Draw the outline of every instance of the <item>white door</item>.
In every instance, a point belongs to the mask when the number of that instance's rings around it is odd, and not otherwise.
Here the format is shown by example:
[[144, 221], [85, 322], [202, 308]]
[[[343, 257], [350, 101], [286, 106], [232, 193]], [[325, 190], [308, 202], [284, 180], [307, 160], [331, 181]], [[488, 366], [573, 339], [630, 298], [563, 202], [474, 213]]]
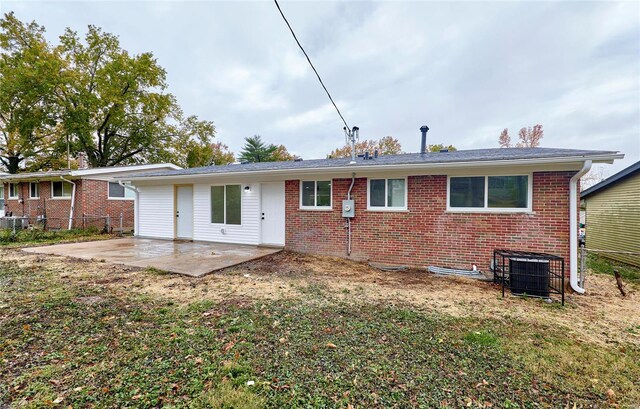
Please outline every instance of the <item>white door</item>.
[[176, 189], [176, 211], [175, 215], [176, 219], [176, 237], [183, 239], [191, 239], [193, 234], [193, 186], [178, 186]]
[[274, 245], [281, 246], [285, 246], [285, 186], [284, 182], [278, 182], [274, 183], [261, 183], [261, 240], [262, 244]]

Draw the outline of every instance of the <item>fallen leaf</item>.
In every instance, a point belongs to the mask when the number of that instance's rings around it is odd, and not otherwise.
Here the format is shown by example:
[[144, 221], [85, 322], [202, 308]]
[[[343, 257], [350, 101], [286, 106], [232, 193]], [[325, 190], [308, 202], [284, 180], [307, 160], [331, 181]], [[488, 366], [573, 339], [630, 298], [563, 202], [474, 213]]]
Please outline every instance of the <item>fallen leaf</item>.
[[61, 403], [64, 399], [64, 397], [61, 396], [57, 397], [54, 401], [53, 399], [53, 403], [57, 404]]
[[336, 349], [337, 347], [338, 346], [333, 343], [330, 342], [326, 344], [326, 347], [333, 349]]

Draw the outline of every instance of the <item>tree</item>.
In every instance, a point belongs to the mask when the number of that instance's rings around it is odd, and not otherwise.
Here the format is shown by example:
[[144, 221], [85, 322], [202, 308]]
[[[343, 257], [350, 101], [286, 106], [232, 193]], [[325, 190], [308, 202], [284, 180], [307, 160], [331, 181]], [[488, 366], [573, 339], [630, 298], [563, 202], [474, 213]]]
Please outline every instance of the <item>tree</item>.
[[[521, 128], [518, 134], [519, 138], [519, 142], [515, 146], [519, 148], [527, 148], [538, 147], [544, 135], [543, 127], [539, 124], [537, 124], [532, 127], [525, 127]], [[508, 128], [505, 128], [499, 136], [499, 144], [501, 148], [512, 148], [511, 139], [508, 132]]]
[[294, 155], [288, 152], [287, 148], [283, 145], [278, 145], [272, 155], [272, 156], [273, 161], [291, 161], [296, 159], [297, 157]]
[[451, 152], [456, 151], [458, 151], [456, 147], [452, 145], [445, 146], [444, 144], [433, 144], [428, 146], [427, 150], [430, 152], [439, 152], [443, 150], [447, 150]]
[[[378, 140], [365, 140], [357, 142], [355, 146], [356, 150], [356, 155], [361, 154], [368, 151], [372, 156], [377, 149], [379, 155], [391, 155], [403, 153], [401, 145], [399, 141], [391, 136], [386, 136]], [[347, 144], [340, 148], [334, 150], [327, 156], [331, 158], [342, 158], [351, 157], [351, 145]]]
[[292, 154], [291, 156], [283, 145], [277, 146], [273, 144], [266, 144], [262, 139], [260, 135], [255, 135], [252, 137], [246, 137], [244, 146], [240, 152], [238, 159], [242, 162], [256, 163], [257, 162], [270, 162], [286, 160], [293, 160], [294, 158]]
[[174, 96], [163, 92], [166, 88], [166, 73], [149, 52], [133, 56], [121, 48], [117, 37], [90, 25], [83, 43], [74, 31], [67, 29], [60, 38], [61, 44], [58, 48], [63, 57], [73, 69], [72, 81], [61, 97], [64, 104], [64, 120], [65, 130], [73, 141], [75, 149], [86, 153], [89, 163], [94, 167], [110, 166], [125, 163], [147, 162], [149, 151], [170, 142], [175, 128], [170, 126], [172, 120], [181, 121], [181, 115]]
[[59, 131], [60, 113], [55, 97], [65, 86], [65, 63], [58, 53], [50, 47], [44, 37], [45, 28], [34, 23], [25, 24], [18, 20], [13, 13], [7, 13], [0, 21], [0, 47], [3, 51], [0, 60], [0, 164], [10, 173], [17, 173], [23, 166], [35, 171], [55, 161], [54, 151]]

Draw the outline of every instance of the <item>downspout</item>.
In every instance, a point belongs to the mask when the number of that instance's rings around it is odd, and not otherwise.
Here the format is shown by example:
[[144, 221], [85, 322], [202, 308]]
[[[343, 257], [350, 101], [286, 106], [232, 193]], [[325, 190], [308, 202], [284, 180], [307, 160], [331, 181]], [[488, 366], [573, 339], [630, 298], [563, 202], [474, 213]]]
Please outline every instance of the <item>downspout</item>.
[[123, 182], [119, 180], [118, 184], [124, 188], [132, 191], [135, 193], [134, 206], [134, 236], [138, 236], [138, 225], [139, 219], [138, 215], [139, 211], [139, 190], [136, 188], [132, 186], [124, 184]]
[[570, 285], [573, 290], [580, 294], [584, 293], [585, 289], [579, 286], [578, 281], [578, 223], [578, 200], [577, 183], [583, 175], [587, 173], [591, 168], [592, 164], [592, 160], [585, 160], [582, 169], [575, 174], [570, 180], [570, 232], [569, 236], [570, 242]]
[[[350, 222], [351, 218], [347, 217], [348, 241], [347, 251], [347, 255], [350, 256], [351, 252], [351, 224]], [[355, 182], [355, 173], [356, 172], [352, 173], [352, 180], [347, 195], [347, 200], [351, 200], [351, 192]]]
[[65, 182], [71, 183], [73, 187], [72, 188], [71, 206], [70, 207], [69, 219], [68, 230], [72, 229], [73, 218], [75, 203], [76, 183], [64, 178], [65, 177], [61, 176], [59, 177]]

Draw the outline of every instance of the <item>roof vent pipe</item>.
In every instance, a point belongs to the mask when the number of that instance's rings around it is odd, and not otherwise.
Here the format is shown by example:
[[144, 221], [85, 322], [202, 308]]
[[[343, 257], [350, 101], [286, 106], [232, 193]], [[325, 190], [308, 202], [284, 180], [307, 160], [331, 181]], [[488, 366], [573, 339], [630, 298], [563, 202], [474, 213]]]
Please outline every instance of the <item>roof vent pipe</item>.
[[426, 136], [429, 129], [430, 128], [426, 125], [424, 125], [420, 128], [421, 134], [422, 132], [421, 144], [421, 148], [420, 152], [421, 154], [425, 154], [426, 152]]

